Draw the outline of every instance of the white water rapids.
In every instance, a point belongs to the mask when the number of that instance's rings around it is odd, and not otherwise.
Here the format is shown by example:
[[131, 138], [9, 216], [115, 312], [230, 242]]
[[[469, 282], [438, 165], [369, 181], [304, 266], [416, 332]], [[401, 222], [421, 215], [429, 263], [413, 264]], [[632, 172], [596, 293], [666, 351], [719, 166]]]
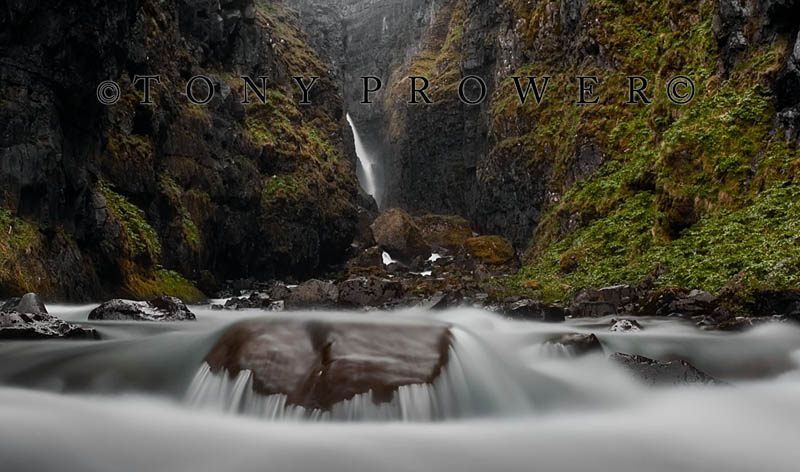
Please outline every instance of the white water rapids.
[[376, 169], [377, 165], [373, 156], [366, 149], [354, 122], [348, 112], [346, 118], [353, 132], [355, 150], [358, 160], [357, 175], [362, 186], [365, 191], [376, 200], [379, 207], [380, 205], [380, 197], [377, 186]]
[[[672, 320], [647, 320], [641, 333], [609, 333], [608, 320], [578, 320], [556, 325], [510, 321], [482, 311], [462, 309], [436, 313], [412, 310], [395, 313], [310, 313], [218, 312], [196, 307], [197, 323], [158, 324], [91, 322], [104, 336], [104, 342], [0, 342], [0, 469], [11, 471], [136, 471], [339, 471], [343, 472], [422, 471], [629, 471], [633, 472], [798, 470], [800, 431], [800, 329], [791, 325], [769, 325], [741, 334], [707, 333]], [[326, 412], [311, 413], [285, 407], [282, 398], [254, 395], [247, 372], [233, 379], [213, 375], [204, 366], [203, 359], [222, 331], [240, 319], [282, 316], [344, 320], [398, 319], [451, 324], [455, 336], [447, 367], [433, 386], [402, 387], [389, 404], [376, 405], [367, 398], [355, 398]], [[652, 389], [639, 384], [600, 354], [571, 359], [543, 345], [543, 341], [567, 332], [597, 333], [607, 353], [621, 351], [665, 359], [682, 357], [732, 386]], [[83, 324], [91, 307], [51, 307], [51, 313]]]

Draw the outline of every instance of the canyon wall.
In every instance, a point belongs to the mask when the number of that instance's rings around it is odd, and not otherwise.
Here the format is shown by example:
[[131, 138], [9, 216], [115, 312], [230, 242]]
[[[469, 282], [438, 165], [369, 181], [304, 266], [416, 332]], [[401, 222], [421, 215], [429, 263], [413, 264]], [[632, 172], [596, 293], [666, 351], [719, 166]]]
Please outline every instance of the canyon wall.
[[[504, 234], [526, 253], [527, 268], [512, 283], [514, 288], [547, 298], [559, 298], [586, 286], [645, 280], [650, 274], [671, 271], [658, 282], [703, 287], [716, 292], [733, 279], [784, 286], [796, 285], [800, 259], [787, 248], [769, 254], [745, 249], [754, 240], [735, 248], [722, 244], [739, 225], [754, 229], [779, 248], [792, 247], [784, 222], [800, 218], [789, 203], [794, 197], [798, 155], [800, 52], [797, 21], [800, 5], [797, 0], [657, 0], [504, 0], [490, 1], [454, 0], [428, 3], [383, 1], [335, 2], [342, 36], [337, 45], [348, 111], [361, 117], [360, 126], [385, 166], [384, 206], [400, 206], [417, 213], [433, 212], [463, 214], [480, 232]], [[510, 75], [552, 77], [543, 104], [520, 104]], [[458, 101], [458, 81], [471, 74], [486, 79], [490, 97], [480, 106], [469, 106]], [[666, 85], [676, 75], [688, 75], [696, 84], [696, 97], [683, 107], [667, 100]], [[360, 74], [390, 77], [382, 93], [371, 107], [360, 106]], [[408, 105], [409, 74], [430, 77], [433, 105]], [[577, 75], [598, 75], [598, 106], [577, 106]], [[650, 105], [626, 105], [629, 74], [647, 77]], [[380, 36], [385, 18], [406, 21], [401, 47]], [[767, 211], [769, 216], [746, 224], [749, 216]], [[305, 6], [323, 2], [306, 0]]]
[[[245, 0], [97, 1], [58, 1], [3, 2], [0, 14], [0, 78], [3, 90], [0, 118], [0, 296], [35, 291], [50, 298], [85, 300], [111, 295], [146, 297], [166, 292], [189, 299], [201, 297], [191, 281], [210, 291], [227, 278], [289, 276], [306, 277], [343, 257], [356, 230], [358, 190], [354, 169], [345, 155], [345, 126], [340, 85], [328, 77], [329, 67], [308, 44], [293, 15], [277, 2]], [[210, 77], [217, 95], [207, 106], [191, 105], [184, 95], [187, 79], [200, 74]], [[268, 78], [265, 104], [242, 105], [242, 75]], [[291, 75], [322, 75], [312, 92], [315, 107], [298, 106], [299, 94]], [[98, 83], [111, 79], [121, 84], [122, 97], [115, 106], [102, 106], [95, 97]], [[143, 87], [131, 84], [136, 75], [161, 74], [161, 83], [153, 86], [153, 105], [141, 105]], [[208, 91], [202, 83], [195, 87], [200, 98]]]

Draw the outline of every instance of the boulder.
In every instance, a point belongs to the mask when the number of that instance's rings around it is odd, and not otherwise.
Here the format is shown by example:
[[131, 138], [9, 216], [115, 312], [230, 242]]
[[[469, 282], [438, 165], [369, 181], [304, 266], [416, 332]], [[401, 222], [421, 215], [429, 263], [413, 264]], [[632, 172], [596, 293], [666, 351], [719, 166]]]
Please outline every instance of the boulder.
[[293, 320], [271, 321], [258, 320], [237, 324], [221, 336], [206, 358], [213, 372], [236, 376], [243, 370], [251, 370], [253, 377], [253, 390], [264, 395], [283, 394], [287, 396], [287, 404], [325, 410], [337, 403], [371, 391], [375, 403], [388, 402], [400, 386], [429, 384], [437, 378], [446, 364], [451, 343], [451, 335], [448, 327], [440, 325], [305, 322]]
[[291, 290], [289, 296], [285, 299], [287, 309], [295, 309], [325, 307], [330, 307], [336, 304], [338, 299], [338, 288], [332, 283], [314, 279], [303, 283]]
[[433, 247], [438, 247], [457, 252], [464, 248], [468, 239], [472, 238], [474, 234], [469, 222], [464, 218], [456, 216], [430, 215], [426, 215], [415, 219], [427, 244]]
[[687, 362], [682, 360], [663, 362], [651, 359], [643, 356], [620, 353], [615, 353], [609, 358], [628, 370], [636, 378], [646, 384], [653, 386], [674, 386], [700, 384], [710, 385], [715, 384], [722, 384], [722, 382], [699, 370]]
[[289, 297], [290, 291], [286, 285], [282, 282], [275, 282], [272, 286], [269, 291], [269, 295], [270, 299], [275, 300], [284, 300]]
[[604, 352], [601, 344], [598, 338], [593, 334], [586, 334], [570, 333], [547, 341], [545, 344], [559, 345], [565, 347], [572, 355], [579, 356], [594, 352]]
[[503, 264], [509, 262], [514, 258], [515, 254], [514, 248], [508, 240], [499, 236], [481, 236], [468, 239], [465, 243], [469, 254], [483, 263], [489, 265], [494, 265]]
[[722, 331], [745, 331], [751, 328], [764, 324], [786, 322], [786, 318], [778, 315], [771, 317], [760, 317], [744, 316], [732, 317], [718, 323], [713, 326], [716, 329]]
[[26, 314], [47, 314], [48, 312], [45, 305], [39, 297], [34, 293], [28, 293], [20, 297], [12, 298], [3, 304], [0, 308], [0, 312], [14, 312]]
[[383, 268], [383, 250], [377, 246], [373, 246], [361, 252], [347, 262], [348, 269], [358, 267], [364, 268], [369, 267], [374, 267]]
[[625, 319], [619, 320], [614, 319], [610, 328], [610, 331], [615, 332], [637, 332], [642, 331], [642, 327], [637, 321], [633, 320], [629, 320]]
[[360, 307], [381, 305], [399, 299], [403, 294], [403, 288], [401, 283], [382, 278], [369, 276], [370, 277], [357, 277], [346, 280], [338, 284], [339, 296], [338, 300], [340, 304]]
[[391, 209], [380, 215], [371, 226], [372, 231], [377, 245], [390, 254], [394, 258], [409, 264], [415, 257], [429, 258], [431, 254], [430, 248], [423, 237], [421, 230], [410, 216], [405, 211], [398, 209]]
[[224, 308], [228, 310], [255, 309], [268, 309], [272, 302], [271, 298], [267, 293], [261, 292], [253, 292], [247, 297], [234, 297], [225, 302]]
[[562, 305], [558, 304], [546, 303], [533, 300], [525, 299], [507, 305], [503, 310], [504, 314], [511, 318], [529, 321], [558, 322], [563, 322], [567, 314], [567, 310]]
[[86, 329], [62, 320], [46, 313], [31, 313], [9, 312], [0, 311], [0, 340], [29, 340], [58, 338], [71, 339], [99, 339], [99, 335], [95, 329]]
[[725, 315], [721, 309], [718, 299], [707, 292], [697, 290], [669, 289], [652, 294], [648, 299], [639, 309], [637, 315], [642, 316], [680, 316], [685, 317]]
[[180, 299], [174, 297], [162, 296], [148, 302], [144, 301], [135, 301], [119, 299], [113, 299], [102, 304], [89, 314], [89, 320], [117, 321], [193, 321], [197, 318]]
[[583, 289], [570, 301], [569, 308], [570, 315], [574, 317], [601, 317], [626, 312], [632, 310], [632, 306], [638, 297], [635, 288], [629, 285], [617, 285], [596, 290], [592, 289]]
[[753, 315], [759, 317], [764, 317], [781, 316], [796, 321], [800, 321], [800, 291], [796, 290], [761, 290], [753, 293], [753, 302], [749, 308]]

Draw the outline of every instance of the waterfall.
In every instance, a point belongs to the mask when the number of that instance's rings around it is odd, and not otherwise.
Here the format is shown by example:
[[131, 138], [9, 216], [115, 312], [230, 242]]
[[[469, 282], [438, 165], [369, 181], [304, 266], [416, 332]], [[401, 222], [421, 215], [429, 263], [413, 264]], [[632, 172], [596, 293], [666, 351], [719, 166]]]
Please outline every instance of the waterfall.
[[376, 175], [376, 163], [373, 156], [368, 153], [364, 146], [360, 136], [351, 117], [348, 112], [346, 118], [351, 127], [353, 133], [355, 148], [358, 159], [358, 165], [357, 174], [360, 182], [365, 191], [375, 199], [380, 207], [380, 202], [378, 193]]

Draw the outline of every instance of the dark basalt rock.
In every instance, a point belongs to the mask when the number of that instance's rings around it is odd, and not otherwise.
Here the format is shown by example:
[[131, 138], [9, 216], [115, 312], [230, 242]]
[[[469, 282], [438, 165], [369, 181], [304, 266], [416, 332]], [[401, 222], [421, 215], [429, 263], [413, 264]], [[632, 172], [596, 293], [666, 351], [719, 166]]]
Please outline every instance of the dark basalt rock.
[[96, 330], [83, 328], [67, 322], [46, 313], [25, 313], [0, 311], [0, 340], [30, 340], [59, 338], [68, 339], [99, 339], [99, 335]]
[[382, 259], [383, 250], [377, 246], [373, 246], [360, 252], [354, 257], [348, 261], [347, 266], [350, 268], [366, 268], [375, 267], [379, 268], [383, 267], [383, 257]]
[[642, 316], [681, 316], [686, 317], [722, 315], [718, 298], [706, 292], [698, 290], [671, 289], [653, 293], [639, 309], [637, 315]]
[[339, 294], [338, 289], [333, 283], [312, 279], [301, 284], [291, 290], [289, 295], [286, 299], [286, 308], [291, 309], [313, 308], [332, 307], [337, 303]]
[[339, 295], [338, 300], [341, 305], [363, 307], [370, 306], [374, 307], [391, 302], [396, 301], [403, 295], [403, 288], [401, 283], [382, 278], [374, 277], [358, 277], [346, 280], [338, 284]]
[[642, 330], [642, 326], [638, 322], [634, 320], [629, 320], [625, 319], [619, 320], [614, 319], [610, 328], [610, 332], [638, 332]]
[[636, 289], [629, 285], [619, 285], [617, 286], [606, 287], [598, 290], [586, 289], [581, 290], [569, 303], [569, 314], [574, 317], [599, 317], [631, 311], [638, 296]]
[[253, 292], [247, 297], [234, 297], [230, 299], [225, 303], [224, 308], [228, 310], [251, 309], [269, 309], [273, 302], [269, 294], [262, 292]]
[[104, 303], [90, 313], [88, 319], [92, 320], [113, 321], [193, 321], [197, 318], [179, 298], [163, 296], [148, 302], [117, 299], [111, 300]]
[[800, 291], [796, 290], [764, 290], [753, 293], [753, 304], [749, 307], [754, 316], [762, 317], [781, 316], [796, 321], [800, 321]]
[[546, 344], [560, 345], [566, 348], [572, 355], [579, 356], [594, 352], [604, 352], [602, 345], [597, 337], [593, 334], [586, 334], [570, 333], [548, 341], [547, 340]]
[[653, 386], [674, 386], [702, 384], [707, 385], [722, 384], [724, 383], [699, 370], [687, 362], [682, 360], [663, 362], [651, 359], [643, 356], [620, 353], [615, 353], [609, 358], [613, 361], [618, 363], [630, 371], [633, 376], [644, 383]]
[[567, 311], [562, 305], [546, 303], [527, 299], [515, 302], [508, 305], [503, 309], [503, 313], [510, 318], [519, 319], [529, 321], [562, 322], [566, 319]]
[[0, 312], [14, 312], [26, 314], [47, 314], [48, 312], [44, 303], [35, 293], [28, 293], [21, 297], [13, 298], [4, 303], [0, 308]]
[[451, 343], [451, 335], [447, 326], [427, 325], [304, 322], [284, 321], [278, 322], [252, 321], [239, 324], [229, 330], [220, 338], [205, 359], [214, 372], [235, 376], [244, 369], [253, 372], [253, 389], [262, 395], [285, 394], [289, 404], [311, 408], [328, 409], [333, 405], [356, 395], [372, 391], [374, 401], [378, 403], [390, 401], [393, 394], [400, 386], [431, 383], [437, 378], [448, 361], [448, 353]]
[[282, 282], [275, 282], [271, 288], [269, 292], [269, 297], [273, 300], [285, 300], [291, 293], [287, 286]]

